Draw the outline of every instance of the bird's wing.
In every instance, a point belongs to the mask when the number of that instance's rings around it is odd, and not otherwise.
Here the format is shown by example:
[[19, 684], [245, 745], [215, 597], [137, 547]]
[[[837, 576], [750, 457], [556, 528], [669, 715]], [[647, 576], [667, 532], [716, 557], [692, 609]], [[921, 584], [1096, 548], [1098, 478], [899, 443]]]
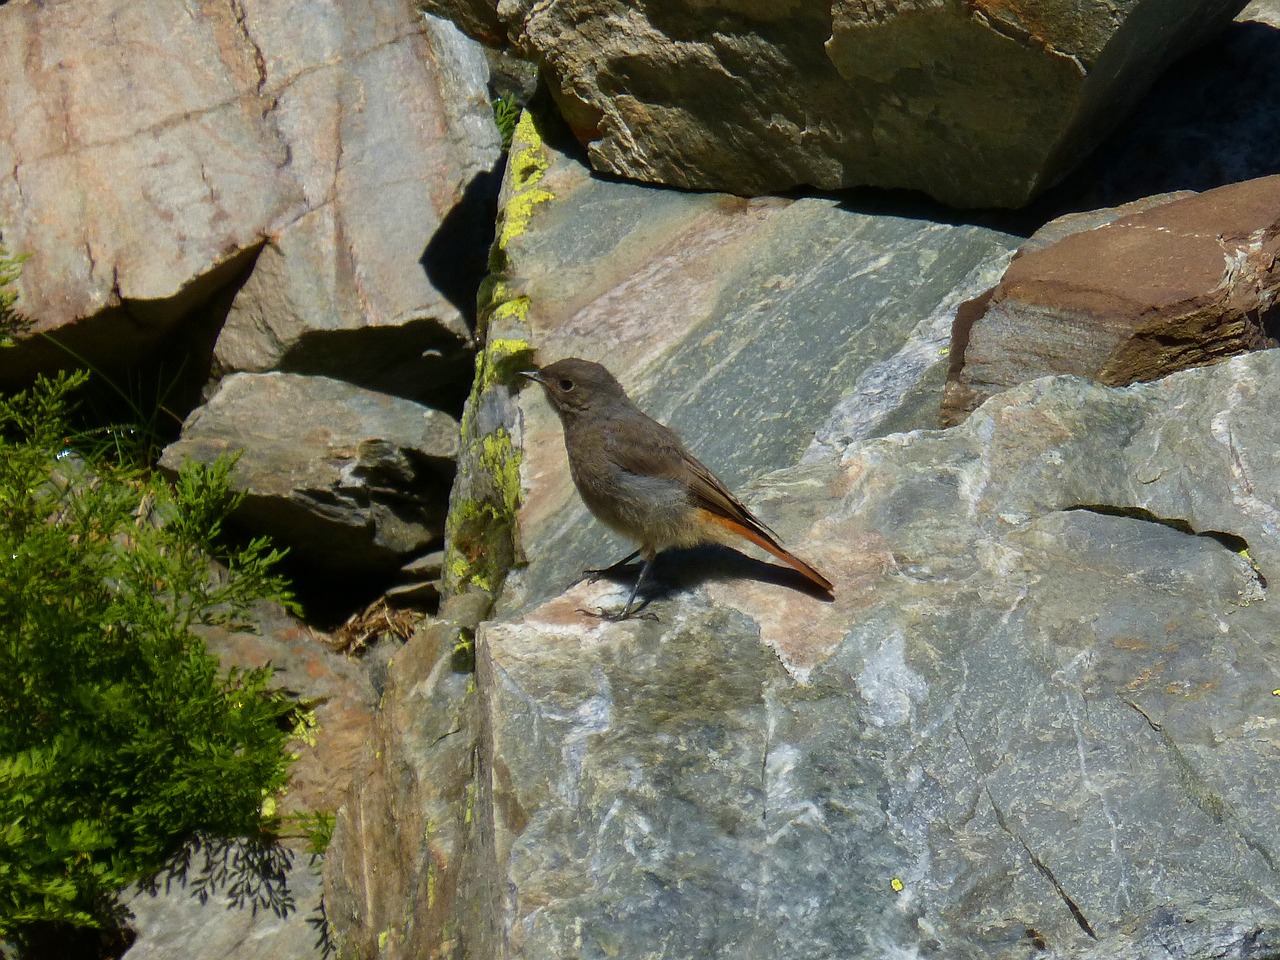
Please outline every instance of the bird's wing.
[[670, 478], [684, 484], [694, 505], [708, 512], [712, 519], [790, 565], [827, 593], [834, 591], [831, 581], [809, 564], [782, 546], [776, 534], [753, 514], [699, 461], [688, 452], [674, 432], [636, 410], [637, 415], [648, 421], [643, 430], [631, 432], [632, 439], [637, 434], [645, 436], [645, 443], [608, 443], [612, 459], [622, 469], [641, 476]]
[[641, 413], [649, 421], [644, 432], [647, 441], [642, 444], [610, 444], [610, 455], [621, 468], [637, 475], [669, 478], [685, 484], [694, 505], [757, 532], [776, 543], [777, 535], [753, 514], [713, 475], [709, 469], [688, 452], [674, 431]]

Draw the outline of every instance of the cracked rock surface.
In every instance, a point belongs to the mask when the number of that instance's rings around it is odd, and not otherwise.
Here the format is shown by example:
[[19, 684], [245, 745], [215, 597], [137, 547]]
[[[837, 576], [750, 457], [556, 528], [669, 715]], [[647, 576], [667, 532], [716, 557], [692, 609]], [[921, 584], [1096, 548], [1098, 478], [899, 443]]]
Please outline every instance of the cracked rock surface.
[[[194, 5], [124, 0], [17, 0], [0, 6], [0, 61], [7, 79], [0, 93], [0, 228], [9, 251], [28, 255], [19, 284], [21, 309], [64, 343], [112, 368], [143, 358], [178, 327], [215, 328], [227, 314], [229, 295], [214, 296], [243, 282], [217, 348], [221, 371], [283, 369], [327, 374], [415, 397], [432, 396], [434, 380], [455, 376], [445, 361], [407, 382], [403, 362], [431, 347], [452, 361], [466, 338], [472, 291], [461, 292], [467, 249], [483, 255], [484, 239], [472, 237], [449, 215], [471, 197], [467, 189], [498, 160], [499, 145], [487, 101], [483, 53], [448, 23], [420, 15], [411, 0], [375, 0], [357, 7], [321, 0], [285, 5], [272, 0], [225, 0]], [[7, 354], [3, 381], [16, 383], [67, 358], [41, 337], [30, 337]], [[352, 349], [351, 333], [371, 329], [357, 352]]]
[[728, 0], [706, 3], [610, 0], [502, 0], [432, 0], [428, 8], [455, 18], [476, 36], [491, 41], [502, 28], [518, 50], [541, 65], [560, 105], [598, 171], [669, 185], [758, 195], [806, 184], [825, 189], [863, 185], [916, 188], [957, 207], [1018, 206], [1057, 180], [1118, 124], [1165, 67], [1214, 35], [1245, 5], [1241, 0], [1118, 0], [1104, 4], [1071, 0], [1032, 3], [1001, 0]]
[[[528, 958], [734, 955], [751, 958], [899, 956], [994, 957], [1267, 957], [1280, 948], [1280, 870], [1274, 785], [1280, 746], [1280, 620], [1266, 586], [1280, 576], [1279, 351], [1266, 351], [1119, 390], [1068, 377], [1040, 380], [994, 397], [957, 428], [823, 446], [743, 491], [790, 543], [836, 581], [835, 603], [819, 602], [717, 548], [669, 558], [649, 610], [660, 619], [606, 624], [579, 611], [619, 603], [630, 582], [582, 584], [478, 633], [478, 684], [490, 730], [481, 752], [493, 814], [495, 906], [508, 955]], [[556, 559], [566, 584], [578, 574], [579, 556]]]

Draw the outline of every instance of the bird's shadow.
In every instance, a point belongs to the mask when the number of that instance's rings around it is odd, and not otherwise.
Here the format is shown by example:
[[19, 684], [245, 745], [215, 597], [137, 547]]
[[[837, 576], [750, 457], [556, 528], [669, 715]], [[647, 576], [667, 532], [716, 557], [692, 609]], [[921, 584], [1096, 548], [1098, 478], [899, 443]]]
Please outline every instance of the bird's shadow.
[[[758, 559], [727, 546], [707, 545], [697, 547], [666, 550], [657, 556], [652, 571], [639, 592], [637, 610], [709, 582], [748, 580], [773, 584], [789, 588], [825, 602], [833, 602], [833, 596], [792, 568]], [[593, 575], [596, 580], [607, 580], [628, 586], [634, 583], [642, 567], [642, 561], [637, 561], [608, 568]]]

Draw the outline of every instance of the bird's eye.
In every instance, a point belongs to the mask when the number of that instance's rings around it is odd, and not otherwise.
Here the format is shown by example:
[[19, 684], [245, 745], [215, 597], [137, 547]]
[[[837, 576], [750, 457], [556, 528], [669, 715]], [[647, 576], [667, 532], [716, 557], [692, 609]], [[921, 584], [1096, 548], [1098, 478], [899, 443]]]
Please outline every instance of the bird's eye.
[[575, 384], [572, 380], [565, 378], [560, 380], [558, 385], [563, 392], [571, 392], [574, 388]]

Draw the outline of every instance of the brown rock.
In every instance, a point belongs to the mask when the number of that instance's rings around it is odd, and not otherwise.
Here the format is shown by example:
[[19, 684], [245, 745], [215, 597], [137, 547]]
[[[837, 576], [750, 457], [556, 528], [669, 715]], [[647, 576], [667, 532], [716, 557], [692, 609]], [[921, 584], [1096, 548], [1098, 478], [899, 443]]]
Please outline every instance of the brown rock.
[[1114, 386], [1156, 379], [1182, 369], [1212, 363], [1238, 353], [1277, 345], [1266, 327], [1280, 289], [1280, 175], [1235, 184], [1141, 210], [1094, 229], [1077, 232], [1044, 247], [1034, 239], [1012, 263], [995, 289], [961, 307], [953, 329], [951, 363], [940, 419], [945, 426], [956, 424], [991, 395], [1019, 383], [1054, 374], [1075, 374]]
[[487, 610], [488, 598], [478, 593], [453, 598], [437, 620], [420, 628], [394, 656], [372, 740], [375, 760], [369, 776], [357, 783], [340, 812], [325, 864], [325, 907], [344, 956], [361, 958], [498, 957], [492, 916], [484, 912], [495, 890], [483, 887], [492, 877], [476, 832], [487, 828], [490, 812], [482, 807], [474, 777], [481, 733], [481, 714], [473, 675], [455, 655], [459, 642], [468, 641]]
[[493, 9], [519, 51], [540, 63], [566, 119], [600, 171], [667, 185], [756, 195], [807, 184], [826, 189], [865, 185], [916, 188], [957, 207], [1018, 206], [1062, 177], [1117, 124], [1168, 64], [1207, 39], [1245, 5], [1242, 0], [1123, 0], [1105, 5], [1079, 0], [1028, 3], [1005, 0], [737, 0], [705, 3], [611, 0], [502, 0], [431, 0], [428, 8], [481, 26], [475, 36], [490, 34]]
[[260, 604], [255, 613], [257, 633], [229, 631], [223, 628], [207, 628], [200, 630], [210, 651], [218, 657], [225, 668], [253, 669], [269, 665], [276, 671], [272, 687], [283, 689], [314, 708], [315, 725], [302, 739], [294, 741], [291, 747], [298, 757], [292, 766], [282, 813], [335, 812], [352, 784], [365, 778], [373, 760], [367, 749], [375, 718], [376, 696], [368, 677], [356, 661], [330, 651], [311, 629], [274, 604]]

